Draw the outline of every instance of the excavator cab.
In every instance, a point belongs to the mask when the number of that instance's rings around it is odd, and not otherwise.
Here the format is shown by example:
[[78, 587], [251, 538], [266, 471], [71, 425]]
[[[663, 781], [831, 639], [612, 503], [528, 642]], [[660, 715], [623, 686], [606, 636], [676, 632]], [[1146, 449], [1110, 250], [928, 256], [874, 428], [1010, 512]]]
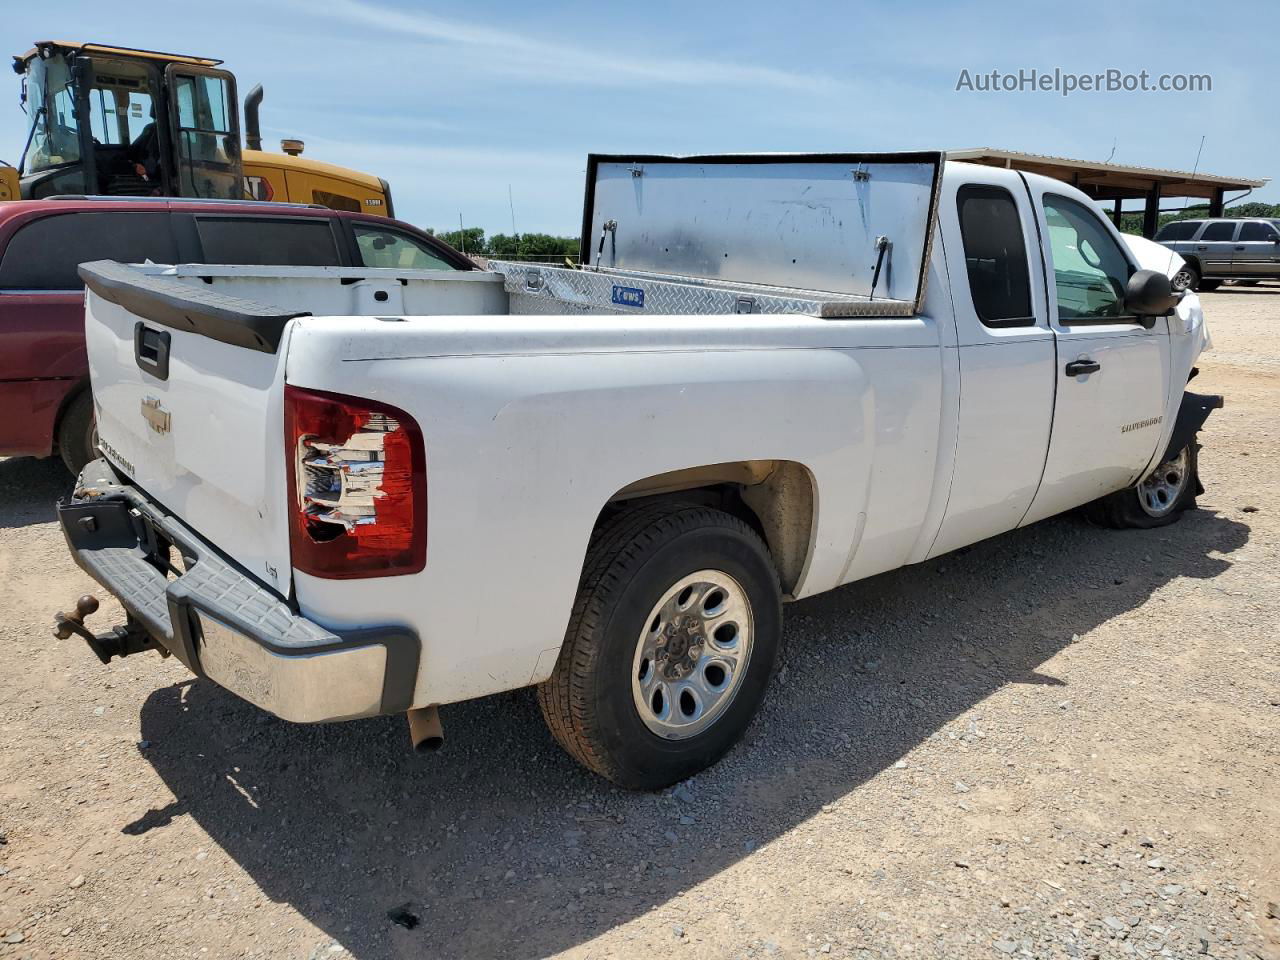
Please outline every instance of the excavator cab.
[[222, 61], [91, 44], [71, 44], [46, 41], [14, 60], [14, 71], [23, 76], [22, 102], [28, 118], [26, 145], [18, 171], [20, 196], [31, 199], [70, 194], [117, 196], [174, 196], [240, 200], [245, 195], [235, 76], [217, 67]]

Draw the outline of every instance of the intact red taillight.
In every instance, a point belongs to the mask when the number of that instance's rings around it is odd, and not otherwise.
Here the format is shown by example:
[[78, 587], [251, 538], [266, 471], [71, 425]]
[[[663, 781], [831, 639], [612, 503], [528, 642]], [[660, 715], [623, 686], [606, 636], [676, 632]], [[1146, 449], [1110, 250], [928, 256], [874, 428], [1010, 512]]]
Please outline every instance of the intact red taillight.
[[401, 575], [419, 572], [426, 563], [426, 478], [424, 444], [418, 424], [403, 410], [374, 401], [285, 385], [285, 436], [290, 498], [290, 539], [293, 567], [307, 574], [334, 579]]

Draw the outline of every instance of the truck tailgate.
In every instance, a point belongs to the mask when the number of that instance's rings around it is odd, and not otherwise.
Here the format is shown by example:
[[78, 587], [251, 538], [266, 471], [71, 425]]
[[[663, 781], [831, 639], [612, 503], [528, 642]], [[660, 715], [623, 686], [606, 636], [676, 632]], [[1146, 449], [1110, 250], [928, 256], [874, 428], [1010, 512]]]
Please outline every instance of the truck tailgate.
[[86, 286], [86, 339], [101, 449], [106, 457], [158, 502], [283, 597], [290, 589], [290, 561], [283, 434], [284, 343], [291, 314], [266, 305], [222, 296], [194, 281], [139, 272], [107, 260], [81, 266]]

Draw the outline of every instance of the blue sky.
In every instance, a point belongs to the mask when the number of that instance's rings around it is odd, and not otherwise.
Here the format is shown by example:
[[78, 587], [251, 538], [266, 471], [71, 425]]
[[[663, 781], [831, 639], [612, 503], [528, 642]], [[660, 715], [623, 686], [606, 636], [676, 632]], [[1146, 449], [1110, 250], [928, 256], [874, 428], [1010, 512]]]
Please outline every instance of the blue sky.
[[[987, 146], [1101, 160], [1191, 170], [1203, 134], [1201, 171], [1258, 178], [1280, 175], [1274, 40], [1280, 27], [1280, 4], [1268, 1], [1233, 3], [1230, 27], [1217, 23], [1204, 3], [1055, 2], [1049, 3], [760, 2], [508, 3], [495, 0], [448, 4], [394, 0], [266, 0], [173, 7], [165, 17], [122, 15], [123, 5], [98, 1], [16, 5], [4, 18], [15, 55], [39, 38], [81, 39], [220, 57], [239, 78], [241, 97], [256, 82], [264, 83], [263, 128], [268, 146], [292, 135], [307, 141], [307, 155], [377, 173], [391, 183], [399, 217], [445, 230], [463, 219], [492, 233], [512, 230], [509, 189], [518, 230], [577, 233], [585, 156], [590, 151], [658, 153], [929, 149]], [[957, 93], [959, 73], [1055, 68], [1081, 73], [1118, 69], [1212, 74], [1212, 93]], [[17, 75], [7, 74], [9, 104], [0, 114], [0, 156], [16, 163], [25, 135]], [[1280, 203], [1280, 186], [1268, 185], [1252, 198]]]

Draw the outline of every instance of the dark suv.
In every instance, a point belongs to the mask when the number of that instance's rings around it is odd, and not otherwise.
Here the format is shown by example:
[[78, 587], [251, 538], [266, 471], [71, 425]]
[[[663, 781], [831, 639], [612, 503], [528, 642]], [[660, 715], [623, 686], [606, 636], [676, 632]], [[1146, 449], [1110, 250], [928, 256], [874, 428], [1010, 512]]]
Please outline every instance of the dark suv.
[[1175, 289], [1216, 290], [1225, 279], [1254, 282], [1266, 279], [1280, 279], [1280, 220], [1255, 218], [1226, 219], [1216, 218], [1204, 220], [1186, 220], [1167, 223], [1154, 238], [1183, 257], [1186, 263], [1172, 280]]
[[78, 263], [107, 258], [129, 262], [396, 267], [419, 269], [475, 269], [470, 260], [435, 238], [403, 222], [312, 206], [255, 202], [105, 198], [71, 198], [0, 203], [0, 411], [0, 455], [48, 456], [57, 451], [74, 474], [87, 461], [94, 446], [93, 410], [84, 340], [83, 289], [77, 273]]

